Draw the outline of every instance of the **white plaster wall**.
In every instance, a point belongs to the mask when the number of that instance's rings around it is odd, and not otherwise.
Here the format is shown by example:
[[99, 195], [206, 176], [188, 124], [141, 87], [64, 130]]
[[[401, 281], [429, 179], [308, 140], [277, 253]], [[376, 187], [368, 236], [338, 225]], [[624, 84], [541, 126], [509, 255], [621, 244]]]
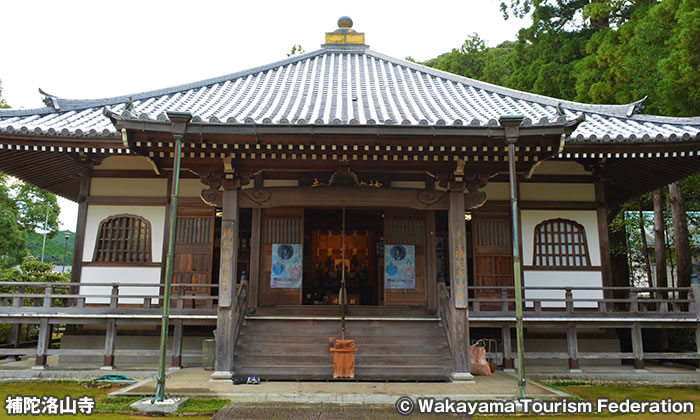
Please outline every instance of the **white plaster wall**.
[[[529, 290], [525, 289], [524, 295], [526, 299], [538, 299], [542, 300], [542, 307], [564, 307], [566, 302], [560, 301], [546, 301], [547, 298], [565, 299], [565, 291], [560, 288], [565, 287], [602, 287], [602, 275], [600, 271], [535, 271], [527, 270], [523, 272], [524, 287], [556, 287], [560, 289], [556, 290]], [[602, 290], [572, 290], [572, 294], [574, 301], [574, 307], [597, 307], [597, 302], [576, 302], [577, 299], [602, 299], [603, 295]], [[532, 302], [526, 302], [526, 306], [530, 307], [534, 306]]]
[[537, 201], [575, 201], [588, 202], [595, 201], [595, 188], [594, 184], [576, 183], [571, 183], [567, 184], [561, 183], [528, 183], [524, 182], [520, 184], [520, 200]]
[[157, 178], [91, 178], [91, 184], [90, 195], [95, 196], [128, 196], [151, 197], [163, 197], [167, 196], [167, 179]]
[[536, 175], [589, 175], [592, 173], [584, 169], [582, 165], [576, 162], [564, 161], [544, 161], [538, 165], [534, 173]]
[[489, 182], [483, 190], [487, 195], [487, 200], [491, 201], [494, 200], [510, 200], [509, 183], [493, 183]]
[[[120, 267], [88, 266], [82, 268], [81, 275], [81, 283], [98, 283], [105, 284], [105, 286], [80, 285], [80, 295], [102, 295], [109, 296], [111, 293], [111, 287], [112, 283], [120, 283], [119, 295], [150, 295], [157, 296], [159, 292], [160, 274], [160, 267]], [[94, 298], [86, 297], [86, 304], [106, 304], [110, 301], [109, 297], [99, 298]], [[143, 298], [119, 298], [119, 303], [124, 304], [143, 304]], [[153, 283], [153, 287], [122, 286], [135, 283]], [[152, 298], [151, 303], [157, 303], [157, 298]]]
[[580, 224], [584, 227], [592, 266], [601, 266], [599, 237], [598, 232], [596, 211], [592, 210], [521, 210], [523, 254], [523, 265], [533, 265], [534, 232], [536, 225], [545, 220], [557, 218], [572, 220]]
[[143, 156], [112, 156], [103, 160], [103, 162], [95, 169], [105, 170], [103, 169], [124, 170], [153, 170], [153, 167], [149, 161], [149, 159]]
[[166, 207], [162, 206], [123, 206], [101, 205], [89, 205], [87, 213], [84, 248], [82, 261], [92, 261], [100, 222], [110, 216], [121, 214], [132, 214], [146, 218], [151, 223], [151, 235], [152, 241], [151, 245], [152, 257], [152, 262], [161, 262], [163, 242]]
[[[564, 211], [544, 210], [521, 210], [523, 251], [523, 266], [533, 265], [534, 241], [534, 232], [536, 225], [545, 220], [557, 218], [569, 219], [581, 224], [585, 230], [591, 265], [600, 266], [601, 262], [596, 210], [568, 210]], [[600, 271], [554, 271], [526, 270], [523, 274], [525, 287], [602, 287], [602, 275]], [[550, 297], [564, 298], [564, 291], [544, 290], [526, 292], [525, 298], [540, 299]], [[602, 298], [602, 291], [573, 291], [574, 300], [587, 298], [598, 299]], [[542, 307], [564, 306], [562, 302], [544, 301]], [[575, 307], [594, 307], [598, 305], [594, 302], [577, 302]]]

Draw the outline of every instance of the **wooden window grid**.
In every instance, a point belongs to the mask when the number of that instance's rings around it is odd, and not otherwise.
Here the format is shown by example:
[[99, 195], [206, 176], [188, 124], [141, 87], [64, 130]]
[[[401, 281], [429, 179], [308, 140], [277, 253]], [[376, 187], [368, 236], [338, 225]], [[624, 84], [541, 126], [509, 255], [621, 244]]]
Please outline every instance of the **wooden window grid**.
[[578, 268], [591, 266], [585, 231], [582, 225], [571, 220], [558, 218], [543, 221], [535, 227], [533, 266], [539, 268], [559, 268], [563, 267]]
[[124, 264], [133, 263], [151, 263], [151, 229], [150, 222], [143, 217], [127, 214], [121, 214], [108, 217], [100, 222], [93, 260], [95, 262]]

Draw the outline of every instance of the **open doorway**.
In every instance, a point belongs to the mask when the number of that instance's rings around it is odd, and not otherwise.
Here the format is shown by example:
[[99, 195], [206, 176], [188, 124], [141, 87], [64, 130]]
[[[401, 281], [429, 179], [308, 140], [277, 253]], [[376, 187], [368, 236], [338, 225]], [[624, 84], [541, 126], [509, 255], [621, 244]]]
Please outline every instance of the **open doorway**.
[[[380, 305], [383, 292], [381, 253], [377, 251], [383, 249], [383, 211], [375, 209], [347, 209], [345, 213], [345, 236], [342, 231], [343, 221], [343, 213], [341, 209], [306, 209], [304, 215], [304, 230], [305, 256], [302, 303], [308, 305], [337, 305], [342, 273], [344, 269], [348, 294], [348, 305]], [[345, 242], [343, 249], [343, 235]]]

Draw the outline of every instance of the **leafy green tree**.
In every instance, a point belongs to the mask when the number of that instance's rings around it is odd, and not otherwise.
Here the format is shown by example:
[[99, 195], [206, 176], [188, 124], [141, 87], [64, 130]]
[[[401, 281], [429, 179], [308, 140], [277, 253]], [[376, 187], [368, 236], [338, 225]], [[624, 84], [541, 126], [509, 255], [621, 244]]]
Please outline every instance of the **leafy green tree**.
[[[14, 185], [15, 197], [15, 202], [19, 212], [19, 217], [17, 222], [25, 232], [32, 232], [38, 229], [49, 231], [48, 237], [53, 237], [58, 231], [60, 223], [58, 217], [60, 212], [60, 208], [55, 195], [30, 184], [24, 183], [18, 183]], [[47, 209], [48, 211], [48, 224], [47, 221]]]
[[487, 48], [485, 41], [480, 38], [478, 34], [474, 33], [468, 37], [460, 48], [441, 55], [424, 63], [425, 65], [456, 74], [495, 84], [504, 85], [508, 76], [512, 73], [513, 67], [511, 62], [514, 43], [509, 41], [504, 42], [493, 48]]
[[10, 189], [8, 186], [8, 176], [0, 172], [0, 232], [3, 232], [0, 236], [0, 268], [16, 265], [20, 263], [26, 254], [26, 237], [20, 226], [17, 222], [20, 216], [15, 202], [10, 193]]
[[700, 114], [700, 52], [700, 0], [685, 0], [678, 2], [669, 2], [662, 7], [674, 10], [672, 3], [677, 3], [675, 11], [672, 35], [667, 44], [671, 47], [668, 55], [660, 60], [657, 65], [661, 77], [658, 87], [662, 109], [669, 115], [683, 115], [687, 116]]
[[[26, 236], [29, 232], [33, 232], [37, 229], [44, 229], [46, 220], [47, 208], [49, 217], [46, 225], [50, 237], [54, 236], [60, 226], [58, 218], [60, 211], [55, 195], [29, 184], [18, 181], [12, 181], [8, 175], [0, 172], [0, 233], [0, 268], [19, 264], [27, 253], [26, 244], [27, 246]], [[0, 108], [9, 108], [6, 102], [1, 98], [2, 86], [0, 81]]]

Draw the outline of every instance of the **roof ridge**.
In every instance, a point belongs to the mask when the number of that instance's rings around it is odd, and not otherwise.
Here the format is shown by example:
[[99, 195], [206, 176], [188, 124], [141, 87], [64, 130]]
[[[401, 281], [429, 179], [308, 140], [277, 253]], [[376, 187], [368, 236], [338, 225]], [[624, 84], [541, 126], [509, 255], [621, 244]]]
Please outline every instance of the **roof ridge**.
[[43, 107], [41, 108], [10, 108], [0, 109], [0, 117], [6, 117], [21, 116], [41, 114], [46, 114], [56, 112], [55, 108], [47, 107]]

